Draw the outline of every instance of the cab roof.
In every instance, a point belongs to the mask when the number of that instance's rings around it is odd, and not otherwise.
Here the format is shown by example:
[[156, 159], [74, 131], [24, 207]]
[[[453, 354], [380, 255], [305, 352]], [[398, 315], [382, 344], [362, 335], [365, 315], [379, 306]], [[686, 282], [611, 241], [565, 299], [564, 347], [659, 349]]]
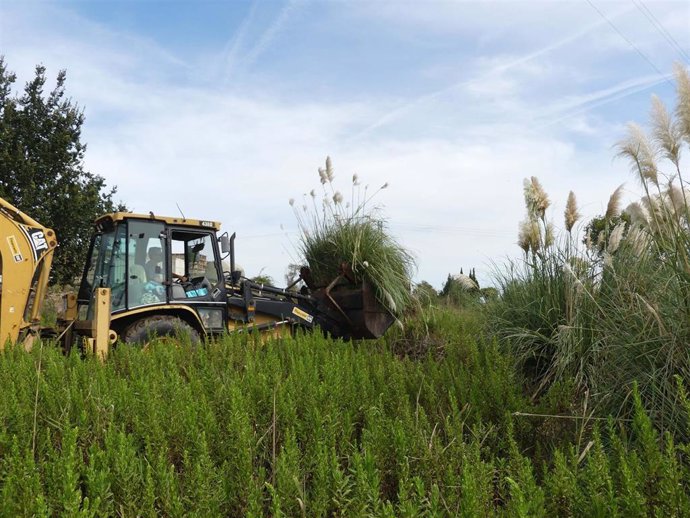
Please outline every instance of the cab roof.
[[127, 212], [116, 212], [103, 215], [96, 219], [95, 226], [113, 224], [117, 222], [135, 219], [140, 220], [157, 221], [172, 225], [193, 228], [199, 228], [220, 230], [221, 223], [215, 221], [190, 219], [186, 218], [157, 216], [152, 213], [146, 214], [138, 214]]

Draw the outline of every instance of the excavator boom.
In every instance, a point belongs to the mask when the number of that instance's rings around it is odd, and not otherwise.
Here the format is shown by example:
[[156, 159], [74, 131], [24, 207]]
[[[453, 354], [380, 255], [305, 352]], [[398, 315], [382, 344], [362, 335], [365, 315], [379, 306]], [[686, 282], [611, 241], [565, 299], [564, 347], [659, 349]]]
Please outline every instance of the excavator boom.
[[43, 226], [0, 197], [0, 351], [8, 342], [13, 343], [22, 338], [26, 346], [30, 346], [33, 337], [39, 330], [41, 306], [46, 293], [54, 251], [57, 246], [56, 236], [53, 230]]

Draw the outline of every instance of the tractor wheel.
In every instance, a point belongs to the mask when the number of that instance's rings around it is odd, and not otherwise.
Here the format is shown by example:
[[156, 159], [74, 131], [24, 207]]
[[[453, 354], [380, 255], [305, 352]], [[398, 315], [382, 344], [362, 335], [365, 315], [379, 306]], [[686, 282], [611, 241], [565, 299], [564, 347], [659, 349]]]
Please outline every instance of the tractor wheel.
[[186, 322], [178, 317], [167, 315], [155, 315], [136, 321], [126, 329], [122, 336], [124, 342], [130, 344], [148, 345], [149, 343], [157, 338], [166, 337], [181, 337], [188, 336], [191, 342], [195, 344], [200, 342], [199, 332]]

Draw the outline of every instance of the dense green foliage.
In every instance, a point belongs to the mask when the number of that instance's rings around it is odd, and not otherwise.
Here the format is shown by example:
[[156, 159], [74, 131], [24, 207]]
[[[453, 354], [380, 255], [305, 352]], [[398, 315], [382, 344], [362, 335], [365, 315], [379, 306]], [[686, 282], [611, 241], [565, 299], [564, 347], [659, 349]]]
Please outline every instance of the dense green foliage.
[[37, 65], [34, 78], [26, 84], [22, 95], [12, 95], [12, 87], [17, 77], [7, 69], [4, 59], [0, 56], [0, 196], [42, 224], [55, 230], [60, 246], [53, 263], [53, 281], [60, 284], [74, 282], [74, 277], [81, 274], [94, 220], [98, 216], [115, 208], [112, 199], [115, 190], [106, 190], [104, 178], [83, 170], [85, 145], [81, 143], [81, 128], [84, 121], [83, 111], [70, 100], [65, 98], [65, 71], [59, 72], [55, 87], [46, 95], [44, 91], [46, 82], [45, 67]]
[[415, 324], [441, 341], [441, 354], [420, 356], [416, 361], [393, 353], [398, 336], [389, 336], [389, 343], [341, 343], [314, 334], [261, 345], [250, 336], [233, 336], [201, 347], [160, 343], [144, 351], [122, 345], [104, 364], [72, 354], [66, 357], [51, 347], [35, 348], [31, 354], [11, 348], [0, 355], [0, 516], [493, 516], [603, 516], [682, 515], [690, 513], [688, 447], [659, 437], [638, 405], [634, 423], [625, 431], [612, 421], [592, 430], [591, 421], [511, 415], [516, 412], [542, 414], [567, 412], [567, 387], [553, 388], [538, 406], [527, 402], [509, 356], [502, 355], [491, 341], [476, 340], [477, 320], [442, 310]]
[[677, 71], [678, 99], [674, 118], [656, 98], [653, 102], [651, 129], [648, 133], [631, 123], [628, 137], [619, 143], [620, 154], [628, 159], [644, 193], [639, 201], [620, 211], [620, 187], [611, 196], [605, 214], [587, 224], [583, 249], [573, 231], [577, 212], [572, 192], [565, 215], [567, 233], [559, 240], [554, 239], [553, 226], [544, 213], [549, 204], [548, 197], [535, 177], [525, 182], [526, 219], [522, 226], [519, 241], [525, 253], [524, 259], [510, 265], [498, 274], [502, 296], [488, 307], [492, 329], [505, 348], [518, 359], [535, 383], [534, 391], [537, 395], [555, 381], [573, 382], [581, 397], [589, 393], [600, 416], [630, 417], [633, 411], [632, 391], [636, 385], [644, 408], [659, 429], [670, 431], [675, 437], [687, 440], [687, 409], [678, 403], [676, 379], [690, 380], [690, 208], [689, 193], [679, 155], [690, 145], [690, 75], [680, 67]]
[[[300, 232], [298, 248], [304, 262], [310, 268], [312, 284], [325, 287], [335, 280], [345, 271], [356, 283], [367, 281], [375, 288], [377, 298], [395, 317], [401, 317], [411, 302], [411, 278], [415, 268], [415, 261], [411, 254], [397, 242], [387, 227], [386, 222], [375, 207], [371, 207], [371, 198], [377, 193], [369, 194], [367, 188], [361, 189], [356, 175], [353, 176], [351, 202], [345, 202], [341, 193], [335, 190], [333, 182], [335, 177], [330, 158], [326, 159], [326, 168], [319, 170], [324, 194], [319, 208], [315, 202], [316, 192], [311, 191], [312, 209], [305, 203], [301, 211], [294, 206], [294, 199], [290, 200], [298, 222]], [[378, 190], [387, 188], [387, 183]]]
[[413, 261], [408, 253], [391, 238], [383, 222], [369, 217], [359, 217], [334, 220], [308, 234], [304, 235], [302, 243], [304, 256], [318, 285], [326, 286], [339, 275], [339, 268], [342, 263], [350, 264], [356, 280], [365, 279], [376, 288], [377, 299], [395, 315], [400, 316], [410, 302], [410, 282]]

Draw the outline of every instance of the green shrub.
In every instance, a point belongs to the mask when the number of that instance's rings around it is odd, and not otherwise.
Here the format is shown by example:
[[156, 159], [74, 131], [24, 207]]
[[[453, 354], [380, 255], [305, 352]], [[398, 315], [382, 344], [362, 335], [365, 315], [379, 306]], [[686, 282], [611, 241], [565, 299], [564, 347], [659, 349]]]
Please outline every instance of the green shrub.
[[[678, 90], [677, 118], [669, 115], [658, 99], [654, 100], [651, 135], [634, 124], [630, 125], [628, 137], [619, 144], [620, 154], [629, 159], [645, 194], [638, 203], [632, 204], [621, 213], [619, 205], [621, 189], [616, 190], [609, 201], [606, 214], [589, 223], [582, 250], [572, 232], [577, 213], [572, 192], [565, 215], [567, 235], [559, 241], [554, 240], [552, 226], [544, 214], [549, 205], [548, 197], [535, 178], [525, 181], [525, 198], [528, 216], [521, 228], [519, 241], [525, 253], [523, 261], [511, 264], [497, 274], [502, 296], [489, 307], [492, 328], [506, 348], [513, 353], [534, 381], [533, 392], [537, 395], [555, 381], [573, 380], [580, 395], [589, 393], [600, 416], [611, 414], [627, 419], [634, 414], [632, 391], [636, 383], [641, 403], [657, 428], [687, 440], [688, 409], [679, 403], [676, 378], [688, 379], [690, 372], [690, 250], [690, 196], [681, 166], [680, 152], [690, 141], [690, 127], [686, 119], [690, 109], [690, 75], [680, 67], [677, 74]], [[673, 173], [667, 176], [661, 172], [660, 157], [667, 159]]]
[[[551, 436], [551, 447], [536, 451], [546, 423], [562, 420], [527, 415], [557, 411], [563, 397], [554, 394], [552, 406], [535, 407], [524, 396], [510, 356], [502, 353], [490, 338], [478, 338], [473, 321], [445, 309], [432, 324], [435, 334], [447, 333], [443, 356], [400, 357], [385, 343], [344, 343], [313, 334], [261, 344], [246, 336], [231, 336], [198, 348], [154, 344], [148, 351], [120, 345], [104, 364], [42, 346], [29, 353], [13, 347], [0, 353], [0, 516], [219, 516], [370, 516], [544, 516], [553, 513], [629, 515], [635, 512], [685, 515], [688, 510], [687, 443], [665, 439], [656, 431], [637, 397], [635, 423], [629, 433], [611, 425], [602, 436], [575, 427]], [[678, 399], [687, 400], [681, 384]]]
[[[329, 286], [343, 271], [343, 263], [349, 267], [356, 283], [366, 280], [374, 287], [378, 300], [397, 317], [401, 316], [412, 300], [411, 292], [412, 288], [411, 277], [415, 267], [415, 261], [408, 251], [395, 240], [386, 226], [386, 221], [375, 207], [371, 207], [371, 199], [376, 193], [368, 193], [366, 187], [362, 193], [356, 174], [353, 178], [352, 201], [344, 203], [342, 194], [333, 187], [334, 174], [330, 159], [326, 159], [326, 168], [319, 171], [324, 193], [320, 209], [316, 204], [316, 192], [311, 190], [312, 209], [305, 203], [301, 211], [294, 206], [294, 199], [290, 201], [298, 221], [300, 233], [299, 249], [304, 262], [310, 267], [313, 283], [318, 286]], [[378, 190], [386, 188], [387, 183]]]

